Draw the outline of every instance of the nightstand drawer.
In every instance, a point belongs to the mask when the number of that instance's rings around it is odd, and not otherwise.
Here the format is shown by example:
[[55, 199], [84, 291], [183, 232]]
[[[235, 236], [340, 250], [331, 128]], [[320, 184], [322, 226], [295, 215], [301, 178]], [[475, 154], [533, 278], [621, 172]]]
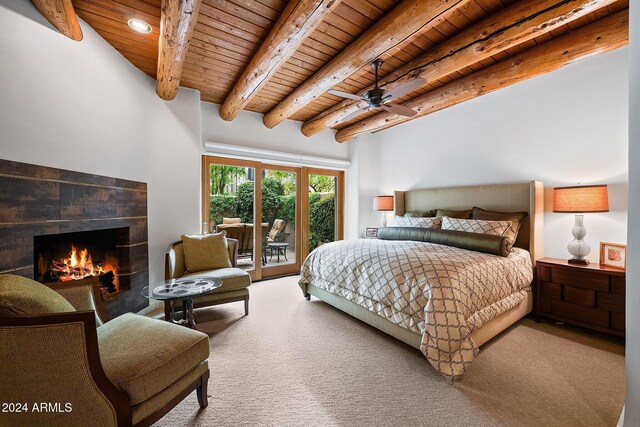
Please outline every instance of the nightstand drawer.
[[626, 282], [625, 276], [612, 276], [611, 279], [611, 293], [612, 293], [624, 296], [625, 294], [625, 280]]
[[551, 300], [551, 313], [557, 316], [561, 316], [565, 318], [587, 324], [604, 328], [609, 328], [609, 312], [601, 309], [586, 307], [581, 306], [561, 301]]
[[557, 268], [552, 268], [551, 273], [551, 281], [555, 284], [565, 285], [580, 288], [608, 292], [609, 290], [609, 276], [602, 274], [594, 274], [587, 272], [572, 270]]
[[624, 314], [625, 312], [625, 296], [608, 293], [598, 292], [597, 300], [597, 307], [602, 309]]
[[560, 300], [562, 299], [561, 293], [562, 291], [562, 286], [551, 283], [546, 282], [542, 282], [540, 290], [541, 294], [541, 297], [546, 298], [550, 298]]
[[563, 301], [582, 306], [591, 307], [596, 307], [596, 291], [586, 289], [582, 289], [569, 286], [564, 286], [563, 291]]

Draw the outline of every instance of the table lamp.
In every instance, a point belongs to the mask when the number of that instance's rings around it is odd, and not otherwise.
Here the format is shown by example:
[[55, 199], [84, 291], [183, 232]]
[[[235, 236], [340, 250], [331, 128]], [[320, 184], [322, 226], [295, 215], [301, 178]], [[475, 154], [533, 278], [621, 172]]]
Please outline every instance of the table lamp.
[[587, 186], [560, 187], [554, 188], [553, 197], [553, 212], [568, 213], [575, 213], [575, 224], [572, 230], [574, 240], [569, 243], [567, 248], [573, 258], [567, 261], [570, 263], [586, 265], [590, 262], [585, 258], [590, 252], [590, 247], [584, 240], [586, 233], [586, 229], [584, 226], [584, 213], [609, 212], [608, 197], [608, 187], [604, 185]]
[[[373, 202], [373, 206], [374, 210], [383, 212], [394, 211], [394, 196], [390, 195], [383, 195], [381, 196], [375, 196]], [[385, 227], [387, 226], [387, 221], [386, 214], [383, 213], [383, 221], [382, 226]]]

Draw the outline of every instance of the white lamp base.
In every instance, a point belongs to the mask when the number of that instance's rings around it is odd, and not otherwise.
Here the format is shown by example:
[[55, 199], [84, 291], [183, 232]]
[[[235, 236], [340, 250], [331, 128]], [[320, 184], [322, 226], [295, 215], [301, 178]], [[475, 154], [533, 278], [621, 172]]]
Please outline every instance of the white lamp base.
[[586, 259], [591, 249], [589, 245], [583, 240], [586, 235], [586, 229], [584, 226], [584, 215], [579, 214], [575, 216], [575, 224], [572, 230], [574, 240], [569, 243], [567, 247], [569, 253], [574, 257], [567, 262], [574, 264], [588, 265], [590, 260]]
[[384, 212], [382, 213], [383, 217], [382, 222], [382, 227], [386, 227], [387, 225], [387, 217], [386, 212]]

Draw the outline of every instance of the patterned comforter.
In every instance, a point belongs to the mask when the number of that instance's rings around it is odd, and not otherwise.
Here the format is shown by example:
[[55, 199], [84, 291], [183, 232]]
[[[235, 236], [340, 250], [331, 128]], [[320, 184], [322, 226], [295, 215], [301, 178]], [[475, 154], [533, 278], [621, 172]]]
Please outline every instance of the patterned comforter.
[[313, 251], [302, 265], [300, 285], [310, 284], [341, 296], [402, 327], [422, 335], [421, 350], [431, 364], [444, 375], [455, 377], [462, 375], [479, 351], [471, 338], [472, 332], [523, 301], [533, 279], [533, 270], [529, 252], [515, 247], [507, 258], [447, 246], [415, 241], [391, 241], [371, 239], [327, 243]]

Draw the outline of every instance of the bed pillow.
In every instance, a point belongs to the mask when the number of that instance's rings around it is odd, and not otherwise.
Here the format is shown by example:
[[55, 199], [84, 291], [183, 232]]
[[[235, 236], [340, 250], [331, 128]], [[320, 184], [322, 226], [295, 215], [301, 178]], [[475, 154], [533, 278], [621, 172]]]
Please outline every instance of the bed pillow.
[[395, 216], [394, 222], [394, 226], [399, 227], [405, 227], [432, 228], [440, 228], [441, 224], [441, 219], [436, 217], [409, 217]]
[[188, 273], [231, 267], [226, 236], [226, 231], [220, 233], [210, 234], [205, 236], [201, 235], [182, 235], [183, 248], [186, 267]]
[[471, 209], [465, 210], [455, 210], [441, 209], [437, 209], [436, 214], [437, 217], [442, 217], [446, 216], [451, 218], [470, 219], [471, 217], [472, 211]]
[[498, 221], [482, 220], [464, 219], [452, 218], [445, 216], [442, 219], [442, 224], [441, 228], [444, 230], [460, 231], [470, 233], [485, 234], [489, 235], [504, 236], [506, 232], [510, 229], [512, 222], [510, 221]]
[[385, 227], [378, 230], [377, 238], [381, 240], [412, 241], [425, 242], [443, 245], [506, 257], [511, 253], [512, 245], [508, 238], [504, 236], [470, 233], [459, 231], [437, 229], [392, 227]]
[[472, 219], [484, 220], [507, 221], [511, 221], [511, 225], [508, 231], [503, 234], [507, 237], [515, 244], [520, 229], [523, 221], [528, 216], [528, 212], [494, 212], [481, 209], [477, 207], [473, 207], [472, 212]]
[[434, 209], [435, 210], [406, 212], [404, 215], [405, 218], [427, 217], [436, 217], [436, 210]]

